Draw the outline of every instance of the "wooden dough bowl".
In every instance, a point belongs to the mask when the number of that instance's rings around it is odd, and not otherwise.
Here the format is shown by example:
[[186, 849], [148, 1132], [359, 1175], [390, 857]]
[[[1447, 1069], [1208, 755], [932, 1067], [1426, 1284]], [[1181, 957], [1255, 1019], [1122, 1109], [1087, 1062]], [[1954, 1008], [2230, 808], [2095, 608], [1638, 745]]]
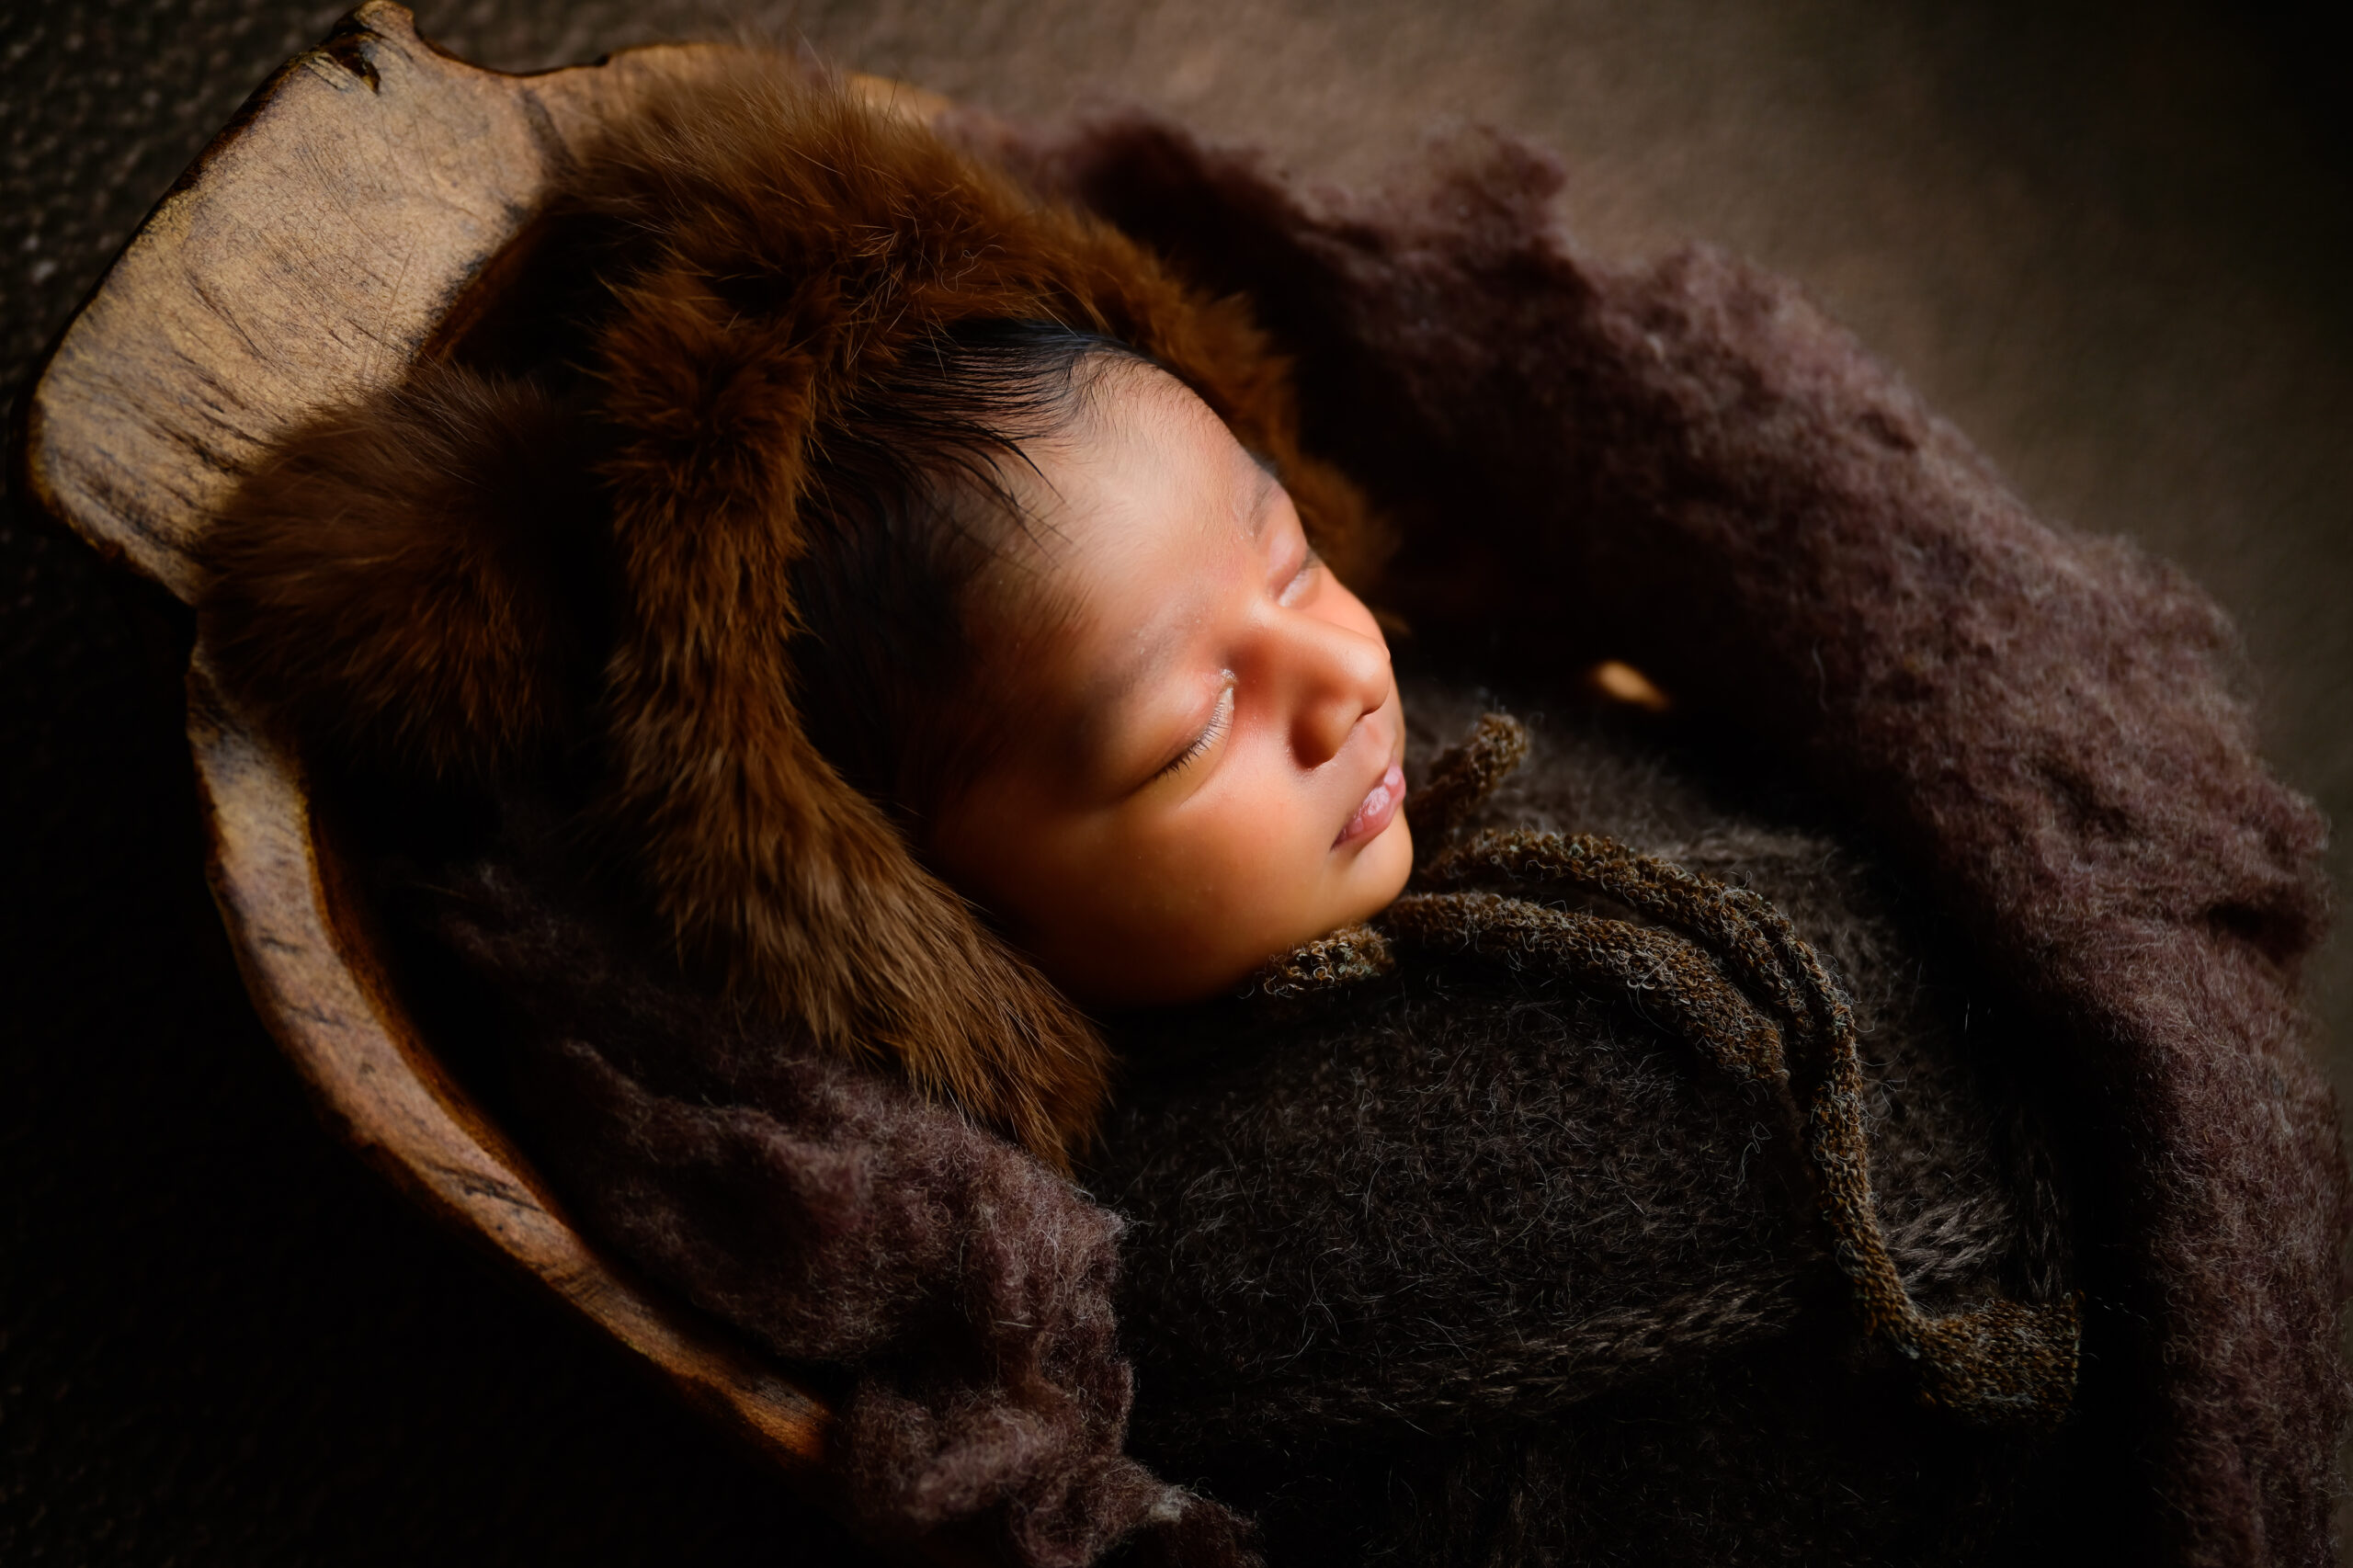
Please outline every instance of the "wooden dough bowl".
[[[651, 83], [710, 62], [715, 45], [653, 46], [589, 65], [517, 76], [471, 67], [421, 40], [405, 7], [370, 0], [263, 86], [152, 213], [59, 341], [28, 402], [22, 460], [35, 497], [108, 559], [190, 604], [199, 585], [196, 551], [217, 505], [280, 435], [307, 418], [400, 377], [494, 293], [494, 261], [527, 227], [573, 147]], [[200, 643], [188, 674], [188, 731], [210, 846], [210, 880], [255, 1004], [332, 1128], [416, 1201], [495, 1249], [665, 1376], [692, 1403], [804, 1479], [822, 1462], [830, 1412], [713, 1321], [652, 1288], [585, 1241], [524, 1157], [438, 1059], [390, 984], [296, 759], [210, 680]], [[864, 77], [857, 85], [904, 113], [936, 113], [938, 98]], [[944, 1540], [926, 1556], [965, 1557]]]

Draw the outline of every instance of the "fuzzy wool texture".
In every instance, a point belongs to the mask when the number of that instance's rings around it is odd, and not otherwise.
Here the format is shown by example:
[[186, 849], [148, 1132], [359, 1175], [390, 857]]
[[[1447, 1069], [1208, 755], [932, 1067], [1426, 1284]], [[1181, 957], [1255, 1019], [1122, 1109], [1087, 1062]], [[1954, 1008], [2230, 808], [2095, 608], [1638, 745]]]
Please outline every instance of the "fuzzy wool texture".
[[903, 1543], [946, 1525], [975, 1531], [1037, 1568], [1080, 1568], [1125, 1540], [1139, 1561], [1237, 1566], [1254, 1561], [1239, 1522], [1216, 1504], [1160, 1482], [1122, 1450], [1133, 1384], [1111, 1307], [1121, 1221], [961, 1112], [909, 1093], [903, 1080], [822, 1048], [806, 1031], [758, 1021], [631, 952], [628, 923], [608, 920], [544, 839], [537, 848], [401, 876], [392, 903], [452, 958], [495, 1038], [497, 1091], [591, 1233], [785, 1362], [809, 1368], [836, 1399], [825, 1462], [839, 1507], [852, 1525], [879, 1544]]
[[[1131, 1064], [1082, 1193], [963, 1119], [799, 1037], [751, 1025], [626, 949], [627, 929], [563, 869], [560, 844], [522, 830], [489, 858], [401, 877], [398, 899], [462, 965], [526, 1142], [594, 1232], [644, 1269], [842, 1392], [835, 1467], [857, 1522], [878, 1540], [978, 1517], [1031, 1562], [1078, 1562], [1141, 1528], [1140, 1552], [1187, 1563], [1236, 1561], [1251, 1542], [1221, 1503], [1255, 1514], [1269, 1562], [1893, 1562], [2059, 1561], [2073, 1545], [2059, 1502], [2114, 1495], [2097, 1450], [2112, 1435], [2099, 1409], [2057, 1434], [1972, 1431], [1917, 1404], [1909, 1371], [1864, 1344], [1818, 1223], [1787, 1092], [1722, 1070], [1631, 998], [1475, 964], [1414, 962], [1312, 1013], [1245, 1001], [1140, 1017], [1114, 1033]], [[1898, 929], [1882, 878], [1824, 834], [1768, 825], [1694, 783], [1652, 735], [1576, 712], [1574, 699], [1523, 767], [1464, 825], [1598, 830], [1769, 895], [1819, 949], [1855, 1002], [1867, 1053], [1866, 1110], [1879, 1217], [1907, 1289], [1930, 1311], [2062, 1297], [2075, 1276], [2065, 1147], [2040, 1120], [2031, 1038]], [[1430, 679], [1408, 689], [1414, 768], [1477, 715], [1484, 694]]]

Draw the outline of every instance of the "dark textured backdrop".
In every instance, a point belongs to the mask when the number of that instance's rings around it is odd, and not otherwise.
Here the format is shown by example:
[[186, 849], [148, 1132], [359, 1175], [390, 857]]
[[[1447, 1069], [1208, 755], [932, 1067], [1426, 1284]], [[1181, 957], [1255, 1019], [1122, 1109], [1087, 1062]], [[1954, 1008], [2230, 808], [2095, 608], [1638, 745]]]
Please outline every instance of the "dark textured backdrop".
[[[2341, 822], [2353, 818], [2353, 215], [2339, 81], [2324, 35], [2285, 10], [2114, 0], [1944, 7], [1921, 0], [817, 0], [761, 14], [846, 62], [1017, 112], [1056, 112], [1094, 96], [1144, 99], [1329, 178], [1369, 178], [1443, 116], [1472, 116], [1529, 134], [1569, 159], [1571, 224], [1601, 252], [1633, 256], [1688, 236], [1715, 240], [1800, 278], [1986, 448], [2047, 517], [2140, 539], [2207, 581], [2245, 629], [2275, 759]], [[0, 530], [0, 1563], [654, 1563], [845, 1560], [838, 1539], [583, 1333], [409, 1213], [318, 1131], [246, 1007], [203, 889], [168, 646], [152, 644], [80, 551], [11, 510]], [[272, 0], [0, 0], [0, 380], [13, 403], [32, 359], [173, 176], [269, 68], [329, 27], [341, 7]], [[718, 8], [664, 0], [425, 0], [424, 28], [465, 56], [512, 68], [566, 62], [644, 38], [710, 28]], [[2353, 943], [2340, 931], [2317, 978], [2338, 1084], [2353, 1084]]]

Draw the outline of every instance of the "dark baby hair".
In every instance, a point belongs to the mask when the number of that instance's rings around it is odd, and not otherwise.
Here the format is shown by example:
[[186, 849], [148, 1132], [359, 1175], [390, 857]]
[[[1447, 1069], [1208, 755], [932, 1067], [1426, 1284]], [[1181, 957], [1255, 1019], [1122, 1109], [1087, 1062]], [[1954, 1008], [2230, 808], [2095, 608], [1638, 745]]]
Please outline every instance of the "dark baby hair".
[[1120, 340], [1048, 321], [981, 320], [953, 324], [904, 356], [892, 372], [867, 385], [844, 410], [836, 434], [814, 453], [804, 510], [810, 547], [793, 570], [792, 591], [802, 643], [797, 697], [815, 744], [852, 785], [894, 810], [918, 840], [932, 809], [985, 764], [993, 734], [963, 601], [973, 581], [1014, 537], [1035, 528], [1009, 485], [1006, 464], [1028, 464], [1020, 444], [1064, 429], [1085, 403], [1090, 361], [1105, 357], [1147, 364], [1152, 361]]

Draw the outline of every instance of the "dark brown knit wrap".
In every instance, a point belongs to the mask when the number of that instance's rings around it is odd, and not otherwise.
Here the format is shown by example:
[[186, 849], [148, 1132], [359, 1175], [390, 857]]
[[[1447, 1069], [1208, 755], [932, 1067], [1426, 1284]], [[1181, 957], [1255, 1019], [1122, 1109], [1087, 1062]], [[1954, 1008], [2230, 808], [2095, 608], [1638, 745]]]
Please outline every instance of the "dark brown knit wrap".
[[[1922, 1400], [1974, 1421], [2055, 1426], [2074, 1402], [2080, 1332], [2078, 1296], [2035, 1307], [2002, 1301], [1934, 1319], [1915, 1306], [1889, 1256], [1873, 1203], [1854, 1015], [1847, 995], [1786, 916], [1754, 891], [1702, 876], [1598, 835], [1486, 831], [1447, 848], [1426, 868], [1420, 881], [1436, 887], [1496, 876], [1538, 888], [1599, 894], [1669, 926], [1660, 930], [1488, 893], [1408, 892], [1380, 917], [1379, 926], [1432, 952], [1469, 952], [1548, 966], [1567, 979], [1637, 993], [1670, 1029], [1728, 1073], [1794, 1087], [1834, 1256], [1853, 1286], [1861, 1324], [1918, 1367]], [[1441, 831], [1491, 792], [1527, 749], [1517, 725], [1490, 714], [1470, 742], [1432, 764], [1431, 806], [1415, 825]], [[1747, 986], [1778, 1022], [1769, 1020], [1727, 977]]]

